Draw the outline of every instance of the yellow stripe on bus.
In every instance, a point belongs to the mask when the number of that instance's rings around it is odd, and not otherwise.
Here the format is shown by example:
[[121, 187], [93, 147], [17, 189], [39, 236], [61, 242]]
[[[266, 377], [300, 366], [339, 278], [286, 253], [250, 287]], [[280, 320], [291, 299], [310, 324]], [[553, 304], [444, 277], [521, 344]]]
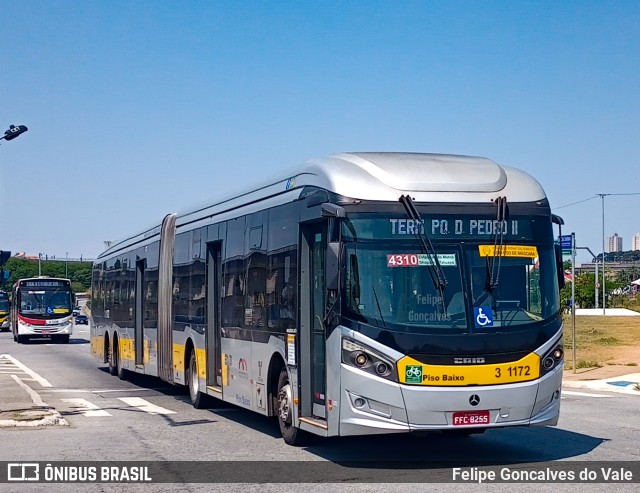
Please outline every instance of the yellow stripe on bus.
[[[123, 360], [135, 361], [135, 341], [131, 338], [120, 338], [118, 343], [119, 349], [119, 357]], [[187, 367], [188, 362], [185, 361], [185, 345], [173, 343], [173, 367], [176, 372], [183, 373]], [[206, 349], [195, 348], [198, 371], [199, 378], [206, 378]], [[99, 357], [104, 357], [104, 340], [103, 336], [93, 336], [90, 341], [91, 353]], [[150, 341], [145, 338], [143, 361], [144, 364], [148, 364], [150, 357]]]
[[91, 336], [90, 340], [91, 354], [92, 354], [100, 358], [104, 358], [104, 338], [101, 336]]
[[174, 372], [184, 372], [185, 368], [184, 358], [185, 354], [185, 346], [180, 344], [176, 344], [174, 343], [172, 348], [173, 350], [173, 364]]
[[515, 362], [492, 364], [464, 365], [432, 365], [424, 364], [408, 356], [398, 361], [397, 366], [400, 383], [429, 386], [456, 386], [479, 385], [491, 385], [529, 381], [538, 378], [540, 374], [540, 357], [534, 353], [530, 354]]
[[196, 348], [195, 349], [198, 374], [200, 378], [206, 378], [206, 349]]

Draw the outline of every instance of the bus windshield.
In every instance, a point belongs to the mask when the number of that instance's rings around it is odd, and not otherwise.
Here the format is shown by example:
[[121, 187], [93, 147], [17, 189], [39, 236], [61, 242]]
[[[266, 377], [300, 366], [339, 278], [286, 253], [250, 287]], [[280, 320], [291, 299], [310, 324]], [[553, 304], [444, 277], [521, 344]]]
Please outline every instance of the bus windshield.
[[9, 305], [8, 296], [4, 293], [0, 293], [0, 312], [5, 312], [5, 313], [9, 311]]
[[463, 227], [472, 224], [469, 217], [457, 216], [448, 220], [453, 224], [459, 221], [460, 241], [450, 234], [431, 235], [438, 261], [447, 281], [444, 290], [439, 290], [434, 276], [432, 256], [423, 252], [415, 235], [398, 234], [398, 220], [392, 217], [383, 219], [352, 219], [344, 232], [346, 260], [343, 313], [346, 317], [390, 330], [425, 333], [474, 333], [516, 330], [524, 325], [547, 320], [560, 312], [554, 249], [550, 224], [547, 232], [531, 218], [517, 218], [518, 226], [509, 225], [510, 231], [520, 230], [517, 235], [505, 234], [502, 247], [495, 245], [495, 235], [478, 236], [477, 232], [462, 233]]
[[66, 287], [48, 288], [20, 288], [18, 310], [20, 314], [36, 318], [56, 318], [66, 316], [70, 314], [72, 310], [72, 294], [70, 289], [67, 285]]

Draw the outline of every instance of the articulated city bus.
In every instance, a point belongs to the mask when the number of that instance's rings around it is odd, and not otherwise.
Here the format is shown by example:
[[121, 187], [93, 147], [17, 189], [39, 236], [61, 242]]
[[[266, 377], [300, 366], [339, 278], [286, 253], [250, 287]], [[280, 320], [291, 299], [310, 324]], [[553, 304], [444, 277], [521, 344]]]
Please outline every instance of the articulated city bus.
[[9, 304], [9, 299], [8, 294], [4, 291], [0, 291], [0, 331], [6, 331], [10, 330], [10, 320], [9, 311], [10, 313]]
[[318, 159], [267, 183], [183, 213], [167, 215], [160, 224], [112, 245], [93, 263], [91, 352], [123, 379], [128, 371], [153, 375], [173, 384], [187, 386], [194, 407], [202, 407], [213, 397], [277, 419], [285, 442], [298, 445], [307, 433], [323, 436], [374, 434], [438, 430], [465, 435], [499, 427], [556, 424], [559, 416], [563, 355], [562, 322], [558, 290], [563, 279], [560, 253], [554, 245], [553, 223], [562, 221], [552, 214], [543, 188], [531, 175], [484, 158], [426, 154], [378, 153], [344, 153]]
[[14, 284], [11, 302], [11, 318], [14, 341], [24, 344], [28, 339], [46, 337], [55, 342], [68, 343], [73, 330], [72, 309], [74, 305], [74, 296], [69, 279], [52, 278], [41, 276], [33, 278], [21, 279]]

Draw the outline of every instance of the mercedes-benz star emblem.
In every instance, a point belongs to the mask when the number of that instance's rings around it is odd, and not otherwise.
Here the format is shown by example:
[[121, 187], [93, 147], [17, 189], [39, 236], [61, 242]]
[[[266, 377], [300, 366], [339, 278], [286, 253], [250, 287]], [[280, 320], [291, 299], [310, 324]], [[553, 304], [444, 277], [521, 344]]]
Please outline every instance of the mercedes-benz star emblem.
[[470, 396], [469, 401], [470, 405], [475, 406], [476, 406], [480, 403], [480, 399], [478, 395], [475, 394]]

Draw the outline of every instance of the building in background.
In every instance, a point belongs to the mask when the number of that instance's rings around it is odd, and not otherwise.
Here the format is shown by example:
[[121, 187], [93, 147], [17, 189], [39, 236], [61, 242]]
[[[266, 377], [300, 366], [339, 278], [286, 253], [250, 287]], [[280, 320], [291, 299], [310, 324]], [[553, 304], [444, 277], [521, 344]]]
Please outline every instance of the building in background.
[[631, 250], [637, 251], [635, 250], [640, 250], [640, 233], [638, 233], [632, 237], [632, 241]]
[[608, 251], [611, 252], [621, 252], [623, 248], [622, 245], [622, 237], [618, 236], [618, 234], [614, 232], [614, 235], [608, 238], [608, 244], [609, 248]]

